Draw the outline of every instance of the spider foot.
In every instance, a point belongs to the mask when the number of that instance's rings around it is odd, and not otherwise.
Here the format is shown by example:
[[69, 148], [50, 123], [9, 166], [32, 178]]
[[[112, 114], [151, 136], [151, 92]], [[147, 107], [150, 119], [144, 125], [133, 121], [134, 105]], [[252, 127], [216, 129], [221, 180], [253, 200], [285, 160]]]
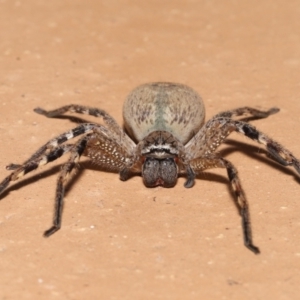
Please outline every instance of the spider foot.
[[35, 112], [39, 114], [47, 116], [47, 111], [39, 107], [38, 107], [34, 109], [34, 113]]
[[255, 254], [260, 254], [260, 252], [259, 248], [255, 246], [252, 244], [245, 244], [246, 247]]
[[184, 187], [186, 188], [190, 188], [194, 186], [196, 176], [194, 171], [193, 170], [190, 165], [188, 165], [186, 170], [187, 176], [186, 182], [184, 183]]
[[271, 115], [279, 112], [281, 110], [279, 108], [275, 107], [271, 108], [268, 110], [268, 115]]
[[12, 163], [6, 166], [6, 170], [15, 170], [22, 166], [23, 165], [18, 164], [14, 164]]
[[44, 237], [48, 237], [50, 236], [60, 229], [60, 226], [56, 225], [53, 226], [49, 229], [45, 231], [43, 235]]

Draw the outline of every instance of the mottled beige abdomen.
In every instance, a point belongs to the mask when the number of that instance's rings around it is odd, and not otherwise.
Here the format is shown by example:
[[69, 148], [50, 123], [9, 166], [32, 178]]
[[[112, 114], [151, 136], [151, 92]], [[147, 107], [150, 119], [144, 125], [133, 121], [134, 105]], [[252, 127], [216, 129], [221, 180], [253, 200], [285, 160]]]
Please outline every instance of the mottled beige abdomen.
[[205, 121], [205, 110], [203, 102], [198, 93], [186, 85], [175, 83], [156, 82], [158, 83], [150, 83], [139, 86], [128, 95], [123, 107], [123, 112], [124, 124], [127, 131], [136, 141], [140, 141], [150, 133], [154, 131], [167, 131], [171, 133], [184, 144], [188, 142], [194, 134], [196, 134]]

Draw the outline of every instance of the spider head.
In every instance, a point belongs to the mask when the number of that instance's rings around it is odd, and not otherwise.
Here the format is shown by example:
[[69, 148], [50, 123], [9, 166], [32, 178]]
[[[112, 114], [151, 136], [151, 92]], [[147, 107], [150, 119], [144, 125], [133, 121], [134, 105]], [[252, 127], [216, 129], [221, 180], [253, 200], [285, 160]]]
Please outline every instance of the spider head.
[[144, 183], [147, 187], [153, 187], [157, 186], [172, 187], [176, 184], [178, 175], [178, 167], [177, 163], [178, 161], [179, 148], [181, 147], [181, 143], [170, 133], [165, 131], [156, 131], [149, 134], [139, 145], [143, 163], [142, 168], [142, 175]]

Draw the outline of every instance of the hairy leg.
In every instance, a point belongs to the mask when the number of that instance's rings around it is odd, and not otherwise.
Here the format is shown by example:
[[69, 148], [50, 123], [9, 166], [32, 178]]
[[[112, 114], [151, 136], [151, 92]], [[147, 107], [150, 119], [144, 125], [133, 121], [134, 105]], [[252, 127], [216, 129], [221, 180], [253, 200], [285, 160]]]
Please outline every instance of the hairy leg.
[[222, 112], [214, 116], [213, 118], [219, 118], [221, 117], [230, 118], [242, 116], [247, 116], [257, 118], [265, 118], [280, 111], [280, 109], [275, 107], [272, 108], [266, 111], [260, 110], [254, 108], [248, 107], [243, 107], [239, 108]]
[[87, 123], [79, 125], [75, 128], [64, 133], [53, 139], [48, 142], [37, 151], [27, 160], [21, 165], [17, 164], [11, 164], [6, 167], [9, 170], [15, 170], [11, 174], [4, 179], [0, 184], [0, 194], [8, 185], [10, 181], [15, 181], [29, 172], [36, 169], [40, 166], [52, 161], [58, 158], [67, 152], [71, 149], [73, 145], [65, 144], [64, 143], [69, 140], [83, 134], [86, 134], [95, 130], [100, 134], [106, 136], [110, 136], [110, 131], [103, 126], [91, 123]]
[[241, 122], [235, 121], [235, 131], [243, 134], [253, 140], [259, 143], [264, 145], [268, 151], [276, 161], [285, 166], [293, 166], [299, 174], [300, 172], [300, 161], [288, 150], [280, 144], [263, 133], [259, 131], [253, 126], [249, 124]]
[[[69, 140], [92, 131], [96, 129], [101, 132], [105, 135], [109, 136], [109, 131], [104, 126], [92, 123], [84, 123], [52, 139], [44, 145], [37, 150], [30, 158], [23, 163], [23, 165], [29, 163], [43, 155], [49, 151], [50, 151], [59, 145], [64, 143]], [[8, 170], [14, 170], [20, 167], [22, 165], [11, 163], [13, 164], [9, 164], [6, 168]]]
[[53, 161], [57, 159], [63, 155], [71, 150], [74, 145], [69, 144], [65, 144], [65, 145], [58, 146], [51, 150], [50, 152], [39, 157], [29, 161], [22, 165], [21, 165], [13, 172], [3, 180], [0, 184], [0, 194], [4, 191], [11, 181], [15, 181], [22, 177], [26, 174], [32, 171], [37, 169], [41, 166]]
[[238, 132], [259, 143], [264, 145], [268, 151], [276, 161], [285, 166], [293, 166], [300, 174], [300, 161], [288, 150], [283, 146], [255, 128], [254, 126], [246, 122], [239, 121], [226, 118], [220, 118], [216, 119], [211, 119], [191, 141], [186, 146], [187, 157], [190, 159], [210, 155], [215, 152], [220, 144], [224, 142], [228, 135], [234, 131]]
[[229, 179], [236, 198], [235, 201], [240, 213], [242, 219], [242, 223], [244, 242], [245, 246], [250, 250], [256, 254], [260, 253], [259, 248], [253, 245], [252, 238], [250, 220], [249, 210], [247, 201], [244, 192], [243, 192], [236, 168], [228, 161], [224, 159], [214, 156], [210, 156], [212, 157], [197, 158], [189, 162], [192, 169], [196, 174], [208, 169], [215, 168], [226, 168]]
[[88, 140], [91, 136], [85, 136], [74, 145], [71, 150], [71, 155], [67, 163], [64, 164], [59, 175], [57, 183], [55, 201], [55, 206], [53, 222], [53, 226], [49, 229], [44, 232], [44, 237], [48, 237], [60, 229], [61, 225], [62, 217], [63, 203], [65, 188], [67, 182], [70, 174], [78, 162], [80, 157], [83, 153], [86, 147]]
[[75, 105], [71, 104], [54, 110], [48, 111], [38, 107], [33, 110], [37, 113], [43, 115], [49, 118], [52, 118], [60, 116], [68, 112], [75, 113], [84, 114], [102, 118], [106, 126], [114, 133], [115, 137], [120, 137], [118, 138], [123, 139], [128, 150], [132, 148], [134, 145], [133, 141], [126, 135], [122, 129], [117, 123], [114, 118], [107, 113], [103, 110], [80, 105]]

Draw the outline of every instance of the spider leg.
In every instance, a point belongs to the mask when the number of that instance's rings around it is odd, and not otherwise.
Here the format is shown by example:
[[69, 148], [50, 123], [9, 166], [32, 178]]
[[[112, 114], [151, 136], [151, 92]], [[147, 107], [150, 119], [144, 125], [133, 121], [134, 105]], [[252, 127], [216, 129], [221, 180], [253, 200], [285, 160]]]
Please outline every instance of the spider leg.
[[43, 109], [38, 107], [34, 109], [35, 112], [39, 114], [43, 115], [49, 118], [54, 118], [62, 115], [68, 112], [75, 113], [90, 115], [96, 117], [102, 117], [106, 125], [117, 133], [119, 133], [123, 130], [121, 128], [113, 118], [103, 110], [96, 108], [86, 107], [88, 106], [76, 105], [72, 104], [70, 105], [64, 106], [54, 110], [47, 111]]
[[258, 118], [265, 118], [280, 111], [280, 109], [275, 107], [271, 108], [270, 109], [266, 111], [260, 110], [254, 108], [248, 107], [243, 107], [239, 108], [222, 112], [214, 116], [213, 118], [219, 118], [221, 117], [230, 118], [242, 116], [248, 116]]
[[16, 164], [12, 163], [6, 166], [6, 170], [15, 170], [22, 166], [21, 164]]
[[120, 172], [126, 168], [130, 167], [134, 161], [122, 146], [114, 139], [103, 134], [103, 132], [96, 129], [92, 134], [87, 135], [81, 139], [70, 149], [71, 155], [67, 163], [63, 165], [57, 182], [54, 217], [53, 222], [53, 226], [44, 233], [44, 237], [48, 237], [60, 229], [61, 225], [63, 204], [64, 192], [68, 177], [78, 162], [81, 156], [86, 156], [101, 167], [107, 170]]
[[300, 161], [288, 150], [280, 144], [269, 137], [263, 133], [259, 131], [253, 126], [249, 124], [243, 122], [235, 121], [234, 126], [236, 131], [243, 134], [253, 140], [259, 143], [264, 145], [268, 151], [276, 161], [285, 166], [293, 166], [299, 174], [300, 172]]
[[71, 104], [54, 110], [48, 111], [38, 107], [33, 110], [37, 113], [43, 115], [49, 118], [52, 118], [60, 116], [68, 112], [75, 113], [84, 114], [102, 118], [105, 124], [111, 131], [115, 136], [120, 138], [125, 141], [125, 146], [130, 150], [134, 145], [133, 141], [128, 137], [130, 136], [125, 135], [122, 129], [115, 120], [115, 119], [108, 114], [103, 110], [97, 108], [93, 108], [85, 106]]
[[[97, 128], [101, 130], [105, 134], [109, 135], [109, 132], [104, 126], [92, 123], [84, 123], [70, 130], [63, 133], [47, 142], [46, 144], [41, 147], [27, 160], [22, 164], [25, 164], [39, 157], [48, 151], [49, 151], [54, 148], [61, 144], [65, 143], [65, 142], [78, 136], [92, 131], [96, 129]], [[11, 164], [6, 167], [9, 170], [13, 170], [19, 165], [15, 164]]]
[[8, 165], [7, 168], [9, 170], [15, 170], [11, 174], [4, 179], [0, 184], [0, 194], [8, 185], [10, 181], [15, 181], [29, 172], [36, 169], [40, 166], [52, 161], [58, 158], [70, 150], [73, 145], [67, 144], [60, 146], [68, 140], [89, 132], [97, 130], [97, 132], [102, 134], [104, 136], [110, 136], [110, 131], [101, 125], [90, 123], [86, 123], [80, 125], [73, 129], [68, 131], [49, 141], [36, 152], [27, 160], [21, 165], [13, 164]]
[[236, 131], [257, 142], [264, 145], [268, 151], [276, 161], [285, 166], [293, 166], [299, 174], [300, 172], [300, 161], [288, 150], [280, 144], [258, 130], [252, 125], [246, 122], [239, 121], [226, 118], [218, 118], [209, 120], [207, 123], [186, 146], [187, 158], [191, 159], [198, 157], [209, 155], [215, 152], [219, 145], [224, 142], [224, 141], [231, 132]]
[[18, 166], [18, 168], [3, 180], [0, 184], [0, 194], [1, 194], [11, 181], [15, 181], [22, 177], [26, 174], [32, 171], [37, 169], [41, 166], [53, 161], [57, 159], [66, 153], [69, 152], [74, 145], [70, 144], [66, 144], [64, 145], [58, 146], [53, 149], [48, 153], [27, 162], [22, 165]]
[[74, 145], [71, 150], [71, 155], [67, 163], [63, 165], [60, 173], [58, 178], [56, 190], [55, 206], [53, 222], [53, 226], [44, 232], [44, 237], [48, 237], [60, 229], [62, 219], [63, 201], [65, 189], [66, 184], [70, 174], [78, 162], [80, 157], [83, 153], [86, 147], [88, 140], [91, 136], [87, 135], [81, 139]]
[[195, 173], [199, 173], [207, 169], [216, 168], [226, 168], [229, 179], [236, 198], [235, 201], [240, 213], [242, 220], [242, 225], [244, 241], [244, 245], [250, 250], [256, 254], [260, 254], [259, 248], [253, 245], [252, 238], [250, 220], [249, 210], [247, 201], [241, 185], [237, 170], [232, 163], [222, 158], [221, 158], [214, 155], [209, 157], [201, 157], [190, 161], [190, 166]]

